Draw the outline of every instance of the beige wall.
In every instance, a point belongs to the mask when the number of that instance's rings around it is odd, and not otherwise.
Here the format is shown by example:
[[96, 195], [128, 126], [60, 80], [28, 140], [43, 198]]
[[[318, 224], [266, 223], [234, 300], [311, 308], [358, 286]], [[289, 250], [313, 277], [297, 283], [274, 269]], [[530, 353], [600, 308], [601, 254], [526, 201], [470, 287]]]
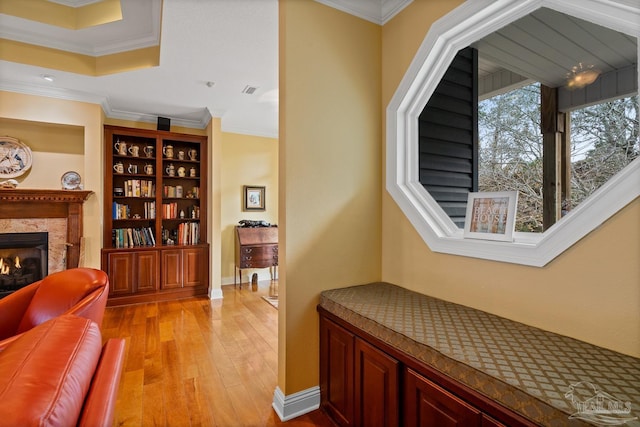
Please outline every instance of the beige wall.
[[[263, 220], [273, 224], [278, 224], [278, 139], [222, 132], [221, 165], [221, 181], [222, 207], [221, 211], [222, 283], [227, 284], [234, 283], [235, 265], [234, 261], [235, 249], [235, 227], [241, 219], [258, 220]], [[243, 185], [260, 186], [265, 186], [265, 211], [243, 211]], [[260, 280], [269, 279], [269, 271], [265, 269], [245, 269], [243, 273], [244, 281], [254, 272], [258, 272]]]
[[[636, 200], [544, 268], [536, 268], [435, 253], [430, 251], [389, 195], [383, 192], [383, 218], [382, 279], [430, 295], [477, 308], [528, 324], [636, 356], [640, 356], [640, 202]], [[388, 104], [399, 82], [433, 21], [462, 2], [455, 0], [414, 2], [383, 28], [383, 106]]]
[[380, 276], [380, 162], [380, 103], [380, 27], [310, 0], [280, 0], [280, 51], [280, 207], [279, 211], [280, 241], [280, 293], [285, 309], [279, 311], [279, 388], [287, 395], [318, 385], [318, 316], [315, 308], [321, 290], [377, 280]]
[[34, 159], [33, 170], [25, 177], [19, 179], [21, 188], [61, 189], [61, 175], [68, 170], [74, 170], [80, 173], [85, 190], [89, 190], [94, 192], [83, 205], [84, 221], [85, 255], [84, 266], [100, 268], [100, 251], [102, 243], [102, 176], [103, 152], [102, 148], [103, 130], [103, 113], [100, 105], [41, 97], [0, 91], [0, 134], [12, 136], [25, 141], [34, 151]]
[[12, 120], [0, 118], [0, 135], [16, 137], [31, 149], [33, 162], [32, 167], [22, 176], [15, 178], [19, 183], [19, 188], [61, 189], [61, 178], [64, 173], [71, 170], [79, 173], [84, 177], [84, 128], [79, 126], [61, 125], [19, 120]]

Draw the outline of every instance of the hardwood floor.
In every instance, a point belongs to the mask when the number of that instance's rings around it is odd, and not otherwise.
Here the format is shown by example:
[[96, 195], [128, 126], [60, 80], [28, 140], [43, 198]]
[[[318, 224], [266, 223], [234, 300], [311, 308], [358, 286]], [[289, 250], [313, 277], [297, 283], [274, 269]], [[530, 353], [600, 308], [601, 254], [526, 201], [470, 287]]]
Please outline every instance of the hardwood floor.
[[260, 297], [277, 292], [277, 285], [264, 282], [254, 292], [247, 283], [238, 288], [231, 285], [222, 287], [224, 299], [213, 301], [201, 298], [107, 308], [102, 326], [103, 338], [121, 337], [126, 339], [126, 358], [117, 401], [114, 426], [281, 426], [334, 426], [331, 421], [322, 411], [317, 410], [283, 424], [271, 406], [277, 381], [277, 310]]

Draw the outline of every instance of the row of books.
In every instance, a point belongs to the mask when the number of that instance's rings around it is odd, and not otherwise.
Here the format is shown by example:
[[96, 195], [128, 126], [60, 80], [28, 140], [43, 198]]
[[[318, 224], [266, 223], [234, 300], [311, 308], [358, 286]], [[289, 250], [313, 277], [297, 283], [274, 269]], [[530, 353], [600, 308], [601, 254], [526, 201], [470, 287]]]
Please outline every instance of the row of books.
[[168, 219], [173, 219], [178, 218], [179, 214], [178, 210], [178, 206], [177, 202], [173, 202], [169, 203], [163, 203], [163, 218]]
[[151, 180], [129, 179], [131, 180], [125, 180], [123, 184], [124, 195], [127, 197], [155, 197], [155, 183]]
[[113, 247], [118, 248], [124, 248], [148, 246], [155, 246], [155, 239], [153, 231], [150, 227], [144, 227], [142, 228], [123, 228], [113, 229], [112, 233]]
[[[131, 219], [131, 213], [130, 206], [126, 204], [122, 204], [117, 202], [113, 202], [112, 215], [113, 220], [126, 219]], [[145, 202], [143, 205], [143, 219], [155, 219], [156, 215], [155, 202]]]
[[199, 199], [199, 187], [195, 186], [190, 190], [185, 191], [183, 186], [179, 185], [175, 186], [169, 185], [163, 185], [163, 198], [192, 198]]
[[200, 235], [200, 224], [195, 222], [189, 222], [187, 223], [181, 223], [178, 227], [177, 244], [182, 245], [198, 244]]

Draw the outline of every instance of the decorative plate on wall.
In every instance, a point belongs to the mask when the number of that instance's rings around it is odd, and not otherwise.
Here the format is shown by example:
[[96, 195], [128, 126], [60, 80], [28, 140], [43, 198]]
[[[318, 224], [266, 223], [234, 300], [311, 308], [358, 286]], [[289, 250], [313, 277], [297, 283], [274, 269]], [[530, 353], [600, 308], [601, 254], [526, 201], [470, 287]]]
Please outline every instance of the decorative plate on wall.
[[27, 172], [32, 165], [32, 153], [30, 148], [16, 138], [5, 136], [0, 136], [0, 178], [12, 178], [20, 176]]
[[81, 177], [77, 172], [73, 171], [69, 171], [64, 173], [61, 179], [62, 188], [66, 190], [75, 190], [82, 189], [81, 182]]

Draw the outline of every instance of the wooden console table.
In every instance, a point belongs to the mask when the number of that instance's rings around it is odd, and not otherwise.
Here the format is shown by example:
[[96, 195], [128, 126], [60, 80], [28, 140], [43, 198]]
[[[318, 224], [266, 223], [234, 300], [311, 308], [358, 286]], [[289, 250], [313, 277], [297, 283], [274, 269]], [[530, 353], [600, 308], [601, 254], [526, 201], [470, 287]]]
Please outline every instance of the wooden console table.
[[[239, 272], [239, 283], [242, 284], [242, 269], [251, 268], [270, 268], [272, 281], [276, 279], [278, 260], [278, 228], [273, 226], [269, 227], [244, 227], [236, 226], [235, 251], [235, 266], [236, 272]], [[236, 283], [236, 275], [234, 272], [234, 286]]]

